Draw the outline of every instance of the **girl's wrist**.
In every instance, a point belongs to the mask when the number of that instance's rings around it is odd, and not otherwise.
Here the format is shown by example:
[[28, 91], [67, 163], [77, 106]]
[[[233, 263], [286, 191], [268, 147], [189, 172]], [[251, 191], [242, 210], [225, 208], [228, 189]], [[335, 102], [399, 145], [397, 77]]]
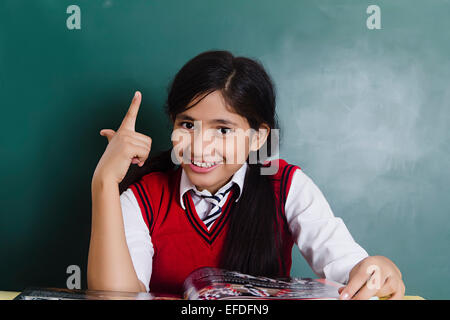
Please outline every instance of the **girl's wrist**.
[[107, 175], [102, 174], [98, 173], [96, 173], [93, 175], [92, 182], [92, 190], [95, 190], [102, 189], [106, 186], [115, 185], [113, 186], [118, 186], [119, 183], [113, 178]]

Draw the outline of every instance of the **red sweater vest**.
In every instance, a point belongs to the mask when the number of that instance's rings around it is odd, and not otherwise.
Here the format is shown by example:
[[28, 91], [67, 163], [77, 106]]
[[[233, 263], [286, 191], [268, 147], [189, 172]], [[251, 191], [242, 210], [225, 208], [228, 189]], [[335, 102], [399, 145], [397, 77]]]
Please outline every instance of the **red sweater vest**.
[[[182, 208], [179, 202], [179, 186], [181, 175], [181, 166], [176, 169], [168, 172], [153, 172], [144, 176], [137, 182], [130, 186], [138, 202], [145, 222], [149, 229], [154, 251], [150, 288], [151, 292], [181, 295], [183, 290], [182, 286], [186, 277], [197, 268], [206, 266], [219, 267], [220, 253], [224, 243], [228, 227], [230, 213], [236, 203], [237, 190], [232, 189], [229, 194], [220, 216], [209, 231], [197, 214], [189, 192], [186, 192], [183, 198], [186, 210]], [[280, 158], [278, 162], [279, 170], [270, 177], [275, 195], [278, 221], [283, 225], [283, 232], [282, 237], [284, 245], [282, 249], [282, 258], [286, 267], [280, 276], [290, 276], [292, 248], [294, 242], [289, 231], [284, 212], [285, 203], [295, 169], [300, 167], [289, 164]]]

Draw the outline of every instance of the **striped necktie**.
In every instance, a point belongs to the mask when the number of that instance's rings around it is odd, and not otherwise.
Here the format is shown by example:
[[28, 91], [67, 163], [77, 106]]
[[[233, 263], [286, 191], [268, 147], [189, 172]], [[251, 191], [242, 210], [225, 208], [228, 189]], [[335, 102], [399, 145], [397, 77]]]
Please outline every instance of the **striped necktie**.
[[231, 187], [224, 191], [211, 196], [201, 194], [197, 190], [193, 190], [197, 195], [201, 197], [212, 205], [211, 209], [208, 215], [204, 218], [202, 220], [207, 228], [208, 228], [208, 231], [214, 222], [220, 215], [222, 211], [221, 205], [220, 205], [223, 199], [234, 186], [233, 184]]

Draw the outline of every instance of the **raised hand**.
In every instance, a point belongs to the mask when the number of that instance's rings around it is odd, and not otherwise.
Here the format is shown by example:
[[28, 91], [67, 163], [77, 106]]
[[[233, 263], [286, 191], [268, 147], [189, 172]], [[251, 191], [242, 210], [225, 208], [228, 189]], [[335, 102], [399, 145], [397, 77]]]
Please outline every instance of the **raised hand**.
[[111, 129], [102, 129], [99, 134], [108, 138], [108, 145], [94, 172], [94, 177], [111, 179], [118, 184], [123, 180], [129, 168], [130, 164], [138, 164], [141, 168], [147, 159], [151, 150], [152, 138], [135, 131], [136, 120], [142, 98], [141, 92], [137, 91], [134, 96], [129, 108], [119, 128], [115, 131]]

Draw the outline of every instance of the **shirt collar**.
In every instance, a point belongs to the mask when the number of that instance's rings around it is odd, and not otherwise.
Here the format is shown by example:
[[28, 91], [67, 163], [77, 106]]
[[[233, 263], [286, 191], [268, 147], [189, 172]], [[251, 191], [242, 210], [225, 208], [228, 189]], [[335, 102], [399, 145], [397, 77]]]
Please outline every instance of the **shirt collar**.
[[[236, 203], [240, 199], [242, 192], [246, 173], [248, 165], [245, 161], [239, 170], [237, 170], [230, 181], [216, 192], [222, 192], [228, 189], [231, 185], [235, 183], [239, 186], [239, 194], [236, 200]], [[180, 182], [180, 203], [183, 209], [185, 209], [183, 198], [184, 194], [189, 190], [194, 189], [201, 193], [205, 195], [212, 195], [208, 190], [198, 191], [194, 184], [192, 184], [188, 177], [183, 168], [182, 167], [182, 172]]]

